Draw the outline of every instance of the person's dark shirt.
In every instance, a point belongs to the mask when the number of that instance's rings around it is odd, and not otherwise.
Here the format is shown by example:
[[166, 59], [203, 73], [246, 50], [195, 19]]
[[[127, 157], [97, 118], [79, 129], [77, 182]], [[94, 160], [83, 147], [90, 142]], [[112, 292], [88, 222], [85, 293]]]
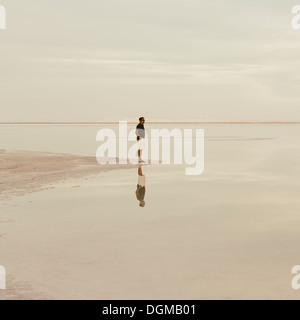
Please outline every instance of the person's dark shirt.
[[[139, 123], [136, 128], [139, 137], [144, 139], [145, 137], [145, 129], [143, 124]], [[139, 140], [139, 138], [136, 139]]]
[[[144, 186], [140, 188], [137, 194], [137, 198], [139, 201], [143, 201], [145, 197], [145, 186]], [[137, 189], [138, 188], [141, 186], [137, 185]]]

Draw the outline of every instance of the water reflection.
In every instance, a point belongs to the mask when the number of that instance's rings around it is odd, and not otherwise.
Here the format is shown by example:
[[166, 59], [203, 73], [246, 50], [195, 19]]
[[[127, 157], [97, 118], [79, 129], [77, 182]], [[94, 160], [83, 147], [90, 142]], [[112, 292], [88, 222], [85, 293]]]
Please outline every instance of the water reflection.
[[136, 197], [139, 202], [139, 206], [141, 207], [145, 207], [145, 199], [144, 201], [146, 189], [145, 186], [146, 185], [145, 178], [145, 174], [144, 176], [142, 170], [142, 166], [141, 164], [138, 168], [138, 179], [137, 188], [135, 194], [136, 192]]

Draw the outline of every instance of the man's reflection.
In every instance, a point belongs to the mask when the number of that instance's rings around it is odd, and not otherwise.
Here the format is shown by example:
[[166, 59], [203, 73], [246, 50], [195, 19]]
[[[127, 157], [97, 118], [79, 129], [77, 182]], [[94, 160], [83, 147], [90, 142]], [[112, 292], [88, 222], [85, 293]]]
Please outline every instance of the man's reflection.
[[138, 181], [136, 193], [136, 197], [139, 202], [139, 206], [142, 207], [146, 206], [145, 205], [145, 200], [144, 202], [145, 194], [145, 175], [143, 175], [142, 170], [142, 166], [139, 166], [138, 171]]

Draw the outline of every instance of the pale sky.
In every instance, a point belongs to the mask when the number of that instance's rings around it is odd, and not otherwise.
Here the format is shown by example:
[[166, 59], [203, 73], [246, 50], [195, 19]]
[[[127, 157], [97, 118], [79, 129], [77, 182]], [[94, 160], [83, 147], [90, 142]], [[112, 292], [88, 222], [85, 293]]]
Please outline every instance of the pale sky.
[[300, 30], [296, 31], [291, 28], [292, 7], [300, 2], [296, 0], [219, 0], [213, 1], [191, 0], [40, 0], [0, 0], [0, 4], [7, 8], [7, 30], [0, 30], [0, 65], [1, 121], [80, 121], [133, 120], [142, 115], [148, 120], [251, 121], [300, 121]]

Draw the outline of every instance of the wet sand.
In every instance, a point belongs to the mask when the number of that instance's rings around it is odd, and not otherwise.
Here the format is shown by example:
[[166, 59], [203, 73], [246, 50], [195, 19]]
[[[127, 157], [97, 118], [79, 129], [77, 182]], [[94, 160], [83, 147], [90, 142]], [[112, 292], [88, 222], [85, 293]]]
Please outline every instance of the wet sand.
[[[6, 204], [0, 203], [1, 221], [0, 262], [7, 270], [7, 290], [0, 293], [0, 299], [200, 299], [299, 299], [299, 292], [291, 288], [291, 267], [298, 263], [300, 217], [298, 213], [299, 201], [297, 194], [298, 181], [294, 191], [286, 186], [287, 180], [279, 177], [274, 179], [273, 173], [258, 176], [259, 167], [250, 175], [257, 180], [249, 180], [249, 171], [231, 176], [224, 176], [227, 170], [216, 173], [217, 167], [208, 167], [205, 176], [193, 179], [185, 178], [180, 167], [149, 166], [144, 168], [147, 184], [145, 208], [140, 208], [135, 196], [137, 169], [111, 171], [88, 179], [80, 179], [58, 184], [52, 189], [15, 198]], [[78, 184], [80, 188], [71, 188]]]
[[0, 200], [9, 199], [14, 196], [21, 196], [25, 194], [47, 189], [53, 184], [59, 182], [63, 182], [72, 179], [82, 178], [111, 170], [115, 170], [135, 167], [131, 165], [99, 165], [94, 157], [78, 156], [67, 154], [48, 153], [27, 151], [14, 151], [0, 150]]

